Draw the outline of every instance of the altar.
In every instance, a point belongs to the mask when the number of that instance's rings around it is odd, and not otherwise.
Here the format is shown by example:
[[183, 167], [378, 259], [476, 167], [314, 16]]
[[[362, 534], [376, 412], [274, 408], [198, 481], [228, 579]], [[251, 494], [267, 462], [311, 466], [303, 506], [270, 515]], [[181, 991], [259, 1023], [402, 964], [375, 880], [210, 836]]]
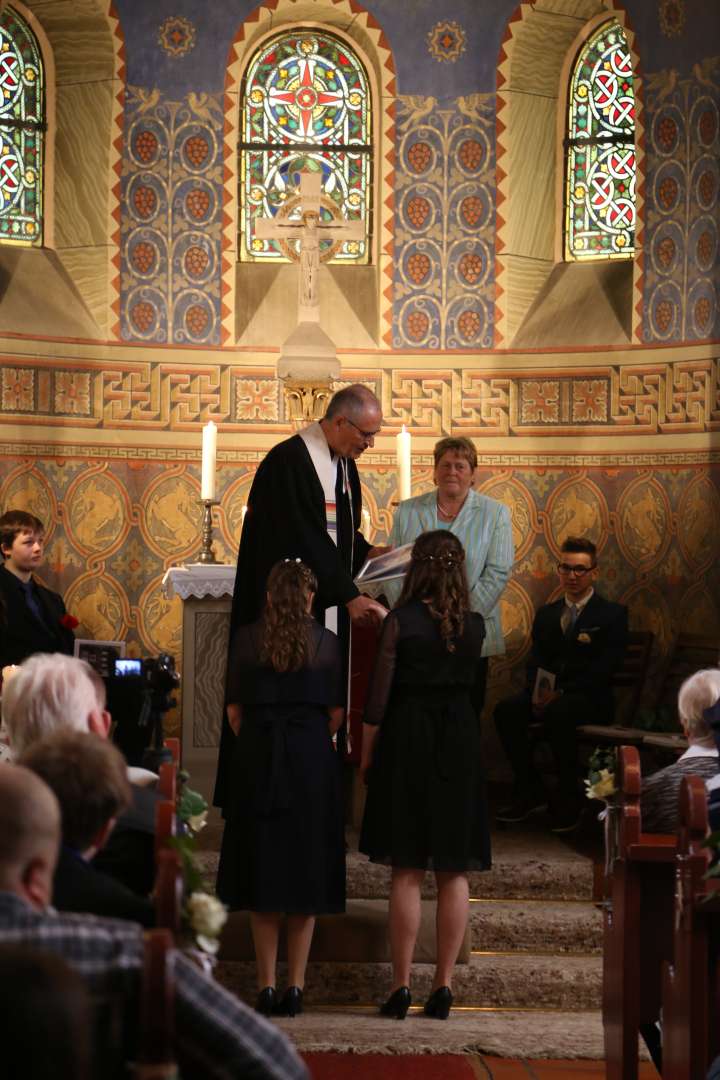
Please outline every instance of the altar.
[[212, 796], [223, 712], [230, 615], [236, 568], [235, 564], [197, 564], [170, 567], [164, 576], [163, 587], [169, 597], [177, 595], [183, 600], [181, 755], [182, 765], [192, 777], [192, 787], [200, 792], [210, 801]]

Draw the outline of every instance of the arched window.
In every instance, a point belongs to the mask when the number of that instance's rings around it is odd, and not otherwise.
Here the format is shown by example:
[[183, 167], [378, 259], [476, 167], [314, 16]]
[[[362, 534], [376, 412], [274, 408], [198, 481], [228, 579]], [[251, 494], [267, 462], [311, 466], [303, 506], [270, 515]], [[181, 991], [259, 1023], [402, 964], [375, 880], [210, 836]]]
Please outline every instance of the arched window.
[[565, 258], [571, 260], [628, 258], [634, 254], [636, 153], [635, 148], [635, 105], [631, 57], [625, 33], [619, 23], [613, 21], [603, 25], [587, 40], [573, 67], [569, 91], [569, 115], [567, 147], [565, 215]]
[[28, 25], [14, 9], [6, 5], [0, 15], [0, 242], [28, 245], [42, 245], [45, 110], [45, 93], [43, 64], [37, 39]]
[[[347, 43], [334, 35], [313, 29], [294, 29], [266, 41], [249, 62], [243, 83], [241, 103], [240, 183], [241, 229], [239, 248], [241, 260], [286, 260], [282, 241], [261, 239], [255, 235], [254, 222], [257, 217], [271, 217], [280, 211], [291, 220], [301, 215], [295, 196], [301, 171], [322, 171], [323, 200], [321, 215], [326, 221], [333, 217], [365, 222], [365, 239], [343, 241], [332, 251], [331, 262], [356, 264], [369, 261], [372, 160], [371, 129], [371, 97], [366, 71]], [[321, 253], [328, 257], [329, 240], [321, 243]]]

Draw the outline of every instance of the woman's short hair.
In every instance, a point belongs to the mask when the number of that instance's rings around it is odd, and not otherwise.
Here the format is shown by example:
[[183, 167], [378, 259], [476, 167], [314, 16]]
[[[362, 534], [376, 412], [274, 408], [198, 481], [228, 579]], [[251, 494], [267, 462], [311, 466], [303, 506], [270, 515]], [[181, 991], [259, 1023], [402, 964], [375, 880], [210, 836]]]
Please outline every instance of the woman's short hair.
[[688, 737], [697, 740], [712, 736], [712, 730], [704, 716], [705, 711], [713, 707], [720, 698], [720, 668], [699, 670], [683, 682], [678, 693], [678, 710], [682, 721], [687, 729]]
[[470, 439], [463, 437], [447, 437], [440, 440], [436, 443], [433, 451], [434, 457], [434, 463], [436, 467], [444, 455], [449, 452], [457, 454], [466, 459], [473, 471], [477, 468], [477, 452], [474, 444]]
[[88, 716], [95, 709], [102, 708], [92, 676], [92, 669], [84, 661], [58, 653], [52, 654], [37, 654], [25, 660], [4, 684], [2, 698], [2, 716], [7, 728], [11, 750], [16, 757], [35, 741], [60, 728], [86, 732], [88, 728]]

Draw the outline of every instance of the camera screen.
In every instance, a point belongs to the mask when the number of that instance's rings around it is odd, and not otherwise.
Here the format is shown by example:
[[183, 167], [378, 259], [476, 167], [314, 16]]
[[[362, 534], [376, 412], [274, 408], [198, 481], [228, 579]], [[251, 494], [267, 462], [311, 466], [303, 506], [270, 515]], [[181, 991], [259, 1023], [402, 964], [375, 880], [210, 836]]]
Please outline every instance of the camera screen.
[[141, 659], [131, 659], [119, 658], [115, 660], [115, 674], [117, 677], [124, 676], [140, 676], [142, 673], [142, 663]]

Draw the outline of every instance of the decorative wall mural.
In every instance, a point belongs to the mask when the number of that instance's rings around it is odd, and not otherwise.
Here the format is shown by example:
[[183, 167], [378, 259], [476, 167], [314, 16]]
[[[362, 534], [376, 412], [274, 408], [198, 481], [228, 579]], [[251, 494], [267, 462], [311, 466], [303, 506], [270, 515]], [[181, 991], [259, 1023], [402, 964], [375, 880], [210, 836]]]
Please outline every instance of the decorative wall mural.
[[[653, 629], [663, 656], [681, 628], [697, 627], [699, 633], [720, 633], [720, 613], [715, 572], [720, 521], [720, 466], [681, 464], [685, 455], [649, 470], [647, 464], [589, 466], [566, 455], [561, 463], [529, 465], [520, 455], [493, 466], [481, 452], [477, 489], [506, 503], [511, 511], [517, 553], [513, 576], [501, 602], [508, 654], [493, 664], [493, 692], [521, 678], [534, 610], [558, 592], [556, 566], [561, 540], [571, 532], [591, 536], [600, 546], [600, 591], [629, 604], [632, 627]], [[27, 458], [9, 459], [0, 491], [0, 504], [31, 509], [47, 522], [49, 538], [43, 580], [64, 594], [68, 608], [81, 621], [81, 633], [100, 638], [127, 638], [133, 655], [152, 655], [164, 650], [181, 658], [181, 601], [165, 597], [160, 586], [165, 570], [199, 547], [198, 463], [131, 459], [109, 462], [85, 461], [68, 454], [60, 464], [40, 453], [27, 468]], [[219, 471], [216, 549], [221, 559], [234, 561], [242, 525], [242, 511], [256, 467], [265, 452], [242, 451], [242, 460], [222, 461]], [[365, 504], [370, 516], [370, 538], [382, 544], [391, 529], [397, 481], [394, 465], [362, 459], [360, 465]], [[89, 536], [79, 526], [76, 493], [87, 502], [93, 497], [100, 529], [89, 556]], [[416, 463], [414, 491], [431, 488], [429, 461]], [[116, 493], [96, 499], [95, 491]], [[114, 510], [120, 514], [120, 533]]]
[[494, 243], [494, 96], [477, 94], [460, 100], [451, 107], [440, 106], [434, 98], [399, 98], [397, 110], [398, 160], [396, 175], [396, 212], [393, 346], [430, 349], [489, 348], [492, 344], [494, 290], [491, 253]]
[[[388, 431], [408, 423], [418, 435], [464, 434], [470, 437], [574, 434], [578, 432], [614, 438], [630, 435], [712, 432], [720, 430], [720, 361], [715, 358], [666, 361], [656, 357], [650, 363], [598, 364], [593, 367], [563, 368], [562, 377], [536, 375], [516, 369], [504, 374], [499, 361], [493, 369], [465, 366], [433, 370], [409, 368], [356, 370], [353, 375], [380, 395]], [[274, 434], [287, 429], [279, 423], [279, 385], [272, 367], [248, 369], [231, 363], [194, 365], [170, 360], [160, 363], [112, 360], [100, 365], [90, 362], [86, 373], [92, 428], [109, 430], [198, 431], [211, 418], [224, 430]], [[57, 398], [51, 391], [54, 368], [63, 369], [63, 361], [21, 361], [0, 369], [3, 384], [29, 386], [28, 409], [18, 408], [17, 397], [0, 398], [0, 426], [66, 420], [66, 413], [57, 411]]]
[[219, 343], [220, 295], [220, 243], [222, 196], [222, 106], [219, 96], [190, 93], [184, 102], [162, 101], [157, 90], [128, 89], [126, 108], [126, 152], [122, 173], [122, 291], [121, 324], [123, 338], [148, 343], [170, 341], [179, 344], [215, 344]]
[[719, 335], [720, 321], [718, 309], [718, 193], [720, 176], [719, 155], [720, 62], [716, 59], [697, 65], [691, 78], [678, 79], [673, 71], [647, 77], [646, 87], [648, 162], [647, 179], [644, 338], [649, 341], [701, 340]]

